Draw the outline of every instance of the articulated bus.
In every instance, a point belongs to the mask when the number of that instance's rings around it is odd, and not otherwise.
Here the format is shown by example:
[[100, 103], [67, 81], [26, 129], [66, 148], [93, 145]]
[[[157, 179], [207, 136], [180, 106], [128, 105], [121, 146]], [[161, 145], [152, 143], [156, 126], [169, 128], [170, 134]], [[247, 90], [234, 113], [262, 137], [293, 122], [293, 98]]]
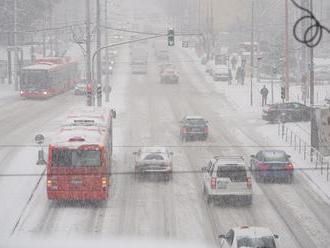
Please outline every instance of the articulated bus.
[[111, 168], [112, 146], [112, 118], [111, 113], [106, 110], [95, 111], [86, 110], [86, 112], [82, 111], [68, 116], [66, 121], [62, 127], [57, 138], [49, 147], [47, 170], [47, 191], [48, 199], [53, 200], [106, 200], [108, 197]]
[[20, 82], [20, 96], [27, 98], [44, 99], [67, 91], [71, 89], [79, 80], [78, 66], [77, 62], [68, 60], [70, 58], [50, 57], [46, 57], [48, 58], [43, 58], [36, 61], [35, 64], [23, 67]]

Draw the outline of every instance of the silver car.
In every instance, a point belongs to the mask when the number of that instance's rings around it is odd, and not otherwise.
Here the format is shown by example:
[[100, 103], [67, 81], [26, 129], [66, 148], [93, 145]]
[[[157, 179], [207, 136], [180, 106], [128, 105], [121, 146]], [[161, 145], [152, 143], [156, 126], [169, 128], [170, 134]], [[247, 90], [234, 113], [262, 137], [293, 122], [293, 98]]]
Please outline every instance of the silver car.
[[203, 176], [203, 191], [209, 204], [216, 200], [226, 201], [229, 200], [241, 200], [244, 204], [249, 205], [252, 203], [252, 183], [250, 173], [243, 158], [242, 157], [226, 156], [222, 157], [217, 155], [215, 158], [210, 160], [207, 166], [202, 168]]
[[135, 155], [135, 176], [139, 178], [147, 174], [156, 174], [162, 176], [167, 180], [172, 179], [172, 174], [173, 162], [172, 160], [173, 156], [173, 152], [170, 152], [167, 148], [161, 147], [146, 147], [140, 149], [136, 152], [132, 153]]
[[270, 229], [266, 227], [244, 226], [236, 227], [231, 229], [225, 234], [219, 235], [220, 243], [220, 248], [248, 248], [246, 247], [253, 248], [260, 248], [258, 247], [267, 248], [277, 248], [276, 240], [280, 237], [277, 235], [272, 233]]

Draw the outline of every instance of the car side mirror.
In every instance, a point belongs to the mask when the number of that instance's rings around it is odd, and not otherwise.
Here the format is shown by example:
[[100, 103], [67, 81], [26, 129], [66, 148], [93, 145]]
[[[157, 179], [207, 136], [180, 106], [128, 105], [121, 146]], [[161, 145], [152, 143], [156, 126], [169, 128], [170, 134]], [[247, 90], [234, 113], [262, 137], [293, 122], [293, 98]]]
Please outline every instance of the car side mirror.
[[273, 235], [275, 239], [278, 239], [279, 237], [279, 235], [275, 234]]
[[287, 158], [291, 158], [291, 155], [287, 155]]

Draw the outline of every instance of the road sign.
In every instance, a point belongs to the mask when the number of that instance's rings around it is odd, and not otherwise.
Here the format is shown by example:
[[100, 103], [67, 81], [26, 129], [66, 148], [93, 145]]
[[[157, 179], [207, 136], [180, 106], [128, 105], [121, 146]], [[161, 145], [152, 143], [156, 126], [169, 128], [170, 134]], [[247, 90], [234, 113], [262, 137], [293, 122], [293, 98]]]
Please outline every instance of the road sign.
[[39, 134], [35, 136], [35, 142], [40, 145], [44, 143], [44, 139], [45, 139], [43, 135], [41, 134]]

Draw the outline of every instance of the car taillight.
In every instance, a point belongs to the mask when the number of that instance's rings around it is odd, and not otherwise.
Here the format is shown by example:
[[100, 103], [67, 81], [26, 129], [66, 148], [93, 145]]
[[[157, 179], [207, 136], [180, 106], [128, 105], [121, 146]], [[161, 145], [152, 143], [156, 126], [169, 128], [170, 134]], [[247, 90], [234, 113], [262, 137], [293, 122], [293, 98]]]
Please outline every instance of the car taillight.
[[102, 187], [105, 188], [107, 187], [107, 181], [105, 177], [104, 176], [101, 180]]
[[294, 168], [293, 164], [290, 163], [285, 166], [285, 170], [290, 170], [291, 172]]
[[211, 188], [214, 189], [216, 188], [216, 179], [217, 178], [213, 177], [211, 179]]
[[264, 171], [268, 169], [268, 165], [263, 163], [259, 164], [258, 165], [258, 170]]
[[247, 182], [247, 186], [248, 188], [252, 188], [252, 182], [251, 177], [248, 177], [246, 178]]

